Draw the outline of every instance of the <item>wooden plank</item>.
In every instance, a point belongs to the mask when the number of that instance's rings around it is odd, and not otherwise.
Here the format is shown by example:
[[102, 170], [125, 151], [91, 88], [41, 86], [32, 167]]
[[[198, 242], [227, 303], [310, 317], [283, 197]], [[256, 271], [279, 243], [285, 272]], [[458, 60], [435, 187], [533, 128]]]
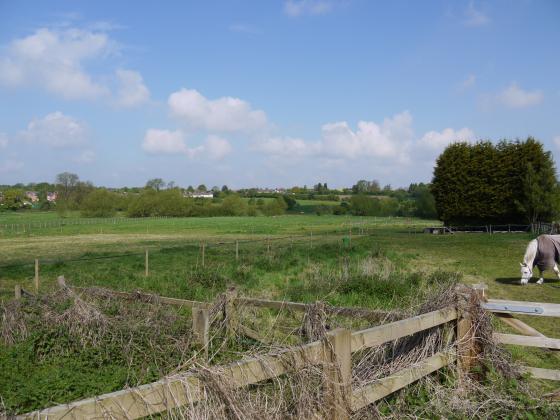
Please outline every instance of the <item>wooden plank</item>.
[[172, 377], [152, 383], [134, 388], [115, 392], [103, 395], [28, 413], [17, 417], [21, 419], [42, 419], [85, 418], [125, 418], [130, 419], [139, 418], [180, 406], [192, 401], [200, 400], [202, 394], [199, 380], [193, 376], [187, 374]]
[[456, 359], [454, 354], [440, 352], [424, 360], [416, 365], [401, 370], [372, 384], [354, 391], [352, 397], [352, 410], [357, 411], [368, 405], [385, 397], [396, 391], [401, 389], [425, 376], [426, 376], [441, 368], [453, 363]]
[[338, 328], [328, 333], [326, 337], [325, 354], [325, 375], [326, 377], [325, 402], [328, 408], [330, 418], [340, 420], [349, 419], [349, 412], [351, 401], [352, 360], [351, 359], [351, 335], [348, 329]]
[[199, 307], [196, 306], [192, 308], [192, 327], [195, 339], [202, 348], [206, 360], [208, 360], [208, 352], [209, 330], [210, 323], [209, 320], [209, 308]]
[[[126, 299], [131, 300], [139, 300], [145, 302], [157, 302], [179, 306], [188, 307], [207, 307], [211, 306], [211, 303], [205, 302], [159, 296], [154, 294], [144, 293], [139, 291], [133, 292], [126, 292], [111, 290], [106, 290], [113, 295]], [[84, 288], [76, 287], [72, 287], [72, 289], [80, 290]]]
[[[541, 313], [527, 313], [523, 312], [522, 315], [541, 316], [556, 317], [560, 317], [560, 304], [534, 302], [516, 301], [504, 300], [492, 299], [488, 299], [487, 304], [498, 304], [513, 307], [519, 306], [522, 307], [537, 307], [542, 308], [543, 312]], [[514, 310], [490, 310], [490, 312], [497, 313], [519, 313]]]
[[304, 312], [307, 308], [308, 304], [296, 302], [280, 301], [275, 301], [269, 300], [242, 297], [238, 298], [238, 303], [242, 304], [259, 307], [265, 307], [275, 309], [290, 309]]
[[390, 341], [410, 335], [451, 321], [457, 319], [457, 310], [453, 307], [449, 307], [417, 316], [411, 318], [390, 323], [357, 332], [352, 333], [352, 353], [369, 347], [378, 346]]
[[533, 367], [524, 366], [520, 368], [522, 372], [526, 372], [531, 374], [534, 378], [541, 379], [560, 381], [560, 370], [556, 370], [539, 368]]
[[534, 336], [545, 337], [545, 335], [541, 333], [537, 330], [520, 320], [514, 317], [508, 313], [496, 313], [495, 315], [502, 321], [519, 332], [526, 335], [530, 336]]
[[[185, 373], [168, 377], [159, 381], [133, 388], [102, 395], [25, 414], [19, 418], [26, 419], [96, 418], [103, 418], [120, 417], [131, 419], [143, 417], [162, 412], [190, 403], [198, 402], [204, 397], [201, 383], [193, 374]], [[322, 342], [318, 341], [313, 343], [272, 354], [243, 360], [220, 368], [220, 373], [230, 380], [234, 387], [241, 387], [276, 377], [311, 364], [320, 364], [324, 356], [323, 350], [324, 346]]]
[[518, 345], [522, 346], [557, 349], [560, 349], [560, 339], [557, 339], [545, 337], [539, 337], [516, 335], [512, 334], [494, 333], [492, 338], [497, 342], [503, 344]]
[[35, 274], [34, 279], [35, 291], [38, 295], [39, 291], [39, 281], [40, 283], [39, 274], [39, 260], [37, 259], [35, 259]]
[[22, 289], [20, 285], [15, 285], [14, 289], [15, 293], [15, 298], [16, 300], [20, 300], [22, 296]]
[[[367, 317], [373, 319], [380, 319], [402, 317], [401, 313], [397, 311], [388, 311], [362, 308], [325, 306], [325, 310], [328, 314], [346, 316], [356, 316]], [[246, 305], [258, 307], [264, 307], [274, 309], [287, 309], [304, 312], [306, 311], [309, 304], [299, 302], [281, 301], [242, 297], [238, 297], [238, 302]]]
[[149, 275], [149, 251], [147, 248], [145, 251], [145, 276], [148, 277]]

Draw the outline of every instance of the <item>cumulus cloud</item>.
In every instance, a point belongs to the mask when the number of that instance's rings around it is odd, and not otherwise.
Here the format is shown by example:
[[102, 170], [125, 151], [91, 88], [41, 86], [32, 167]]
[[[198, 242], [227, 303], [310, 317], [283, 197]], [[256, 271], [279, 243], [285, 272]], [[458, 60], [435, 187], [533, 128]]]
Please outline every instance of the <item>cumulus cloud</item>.
[[204, 146], [204, 151], [206, 151], [211, 159], [219, 160], [222, 159], [230, 153], [231, 153], [232, 149], [231, 145], [228, 140], [214, 135], [207, 136]]
[[149, 129], [145, 135], [142, 147], [146, 152], [153, 154], [177, 154], [186, 153], [188, 148], [187, 147], [184, 138], [184, 134], [179, 130], [174, 131], [155, 129]]
[[284, 11], [287, 15], [292, 17], [296, 17], [304, 15], [318, 15], [325, 14], [331, 12], [334, 6], [333, 1], [325, 0], [288, 0], [284, 2]]
[[230, 144], [227, 140], [217, 136], [212, 135], [208, 137], [203, 145], [198, 146], [191, 148], [187, 146], [184, 133], [179, 130], [172, 131], [163, 129], [149, 129], [146, 133], [142, 147], [147, 152], [151, 154], [172, 155], [185, 155], [190, 158], [204, 154], [210, 158], [217, 160], [221, 159], [231, 152], [232, 149]]
[[446, 128], [440, 132], [436, 131], [430, 131], [424, 134], [424, 136], [418, 142], [420, 146], [436, 151], [441, 151], [448, 145], [454, 142], [461, 141], [465, 141], [469, 142], [474, 140], [475, 136], [472, 130], [466, 127], [459, 130], [455, 130], [451, 128]]
[[278, 156], [294, 157], [294, 158], [319, 154], [322, 146], [321, 143], [309, 143], [302, 139], [298, 138], [292, 138], [288, 137], [284, 138], [280, 137], [275, 137], [273, 138], [266, 138], [256, 143], [253, 147], [253, 149], [269, 155]]
[[524, 90], [515, 83], [512, 83], [496, 96], [497, 101], [501, 104], [511, 108], [522, 108], [534, 106], [540, 104], [544, 97], [542, 91], [538, 90]]
[[415, 136], [412, 125], [412, 116], [407, 110], [390, 118], [386, 118], [380, 123], [369, 121], [359, 121], [355, 130], [345, 121], [326, 124], [322, 126], [320, 139], [316, 141], [307, 141], [301, 138], [281, 137], [272, 137], [263, 139], [254, 143], [253, 149], [271, 157], [292, 161], [296, 159], [312, 158], [320, 165], [343, 167], [350, 167], [365, 158], [374, 166], [387, 168], [396, 166], [402, 168], [412, 162], [428, 164], [440, 152], [449, 144], [458, 141], [475, 141], [475, 136], [472, 130], [466, 127], [460, 129], [446, 128], [441, 131], [429, 131], [419, 138]]
[[0, 59], [0, 83], [13, 87], [33, 85], [43, 87], [48, 91], [69, 99], [90, 99], [109, 94], [108, 88], [95, 81], [83, 68], [84, 62], [107, 55], [115, 49], [114, 45], [105, 33], [84, 31], [77, 29], [68, 29], [61, 31], [44, 28], [40, 28], [33, 34], [23, 38], [14, 40], [8, 47], [6, 56]]
[[[70, 27], [37, 29], [33, 34], [14, 40], [5, 48], [5, 52], [0, 58], [0, 85], [13, 88], [26, 87], [37, 87], [68, 100], [109, 98], [119, 105], [125, 107], [135, 106], [148, 102], [149, 92], [139, 72], [129, 70], [119, 69], [112, 75], [101, 75], [96, 78], [85, 68], [88, 63], [101, 63], [104, 59], [116, 55], [119, 51], [118, 43], [111, 39], [107, 33], [108, 27], [90, 27], [83, 29]], [[111, 88], [116, 84], [116, 92]]]
[[118, 69], [116, 72], [119, 86], [116, 95], [116, 102], [119, 106], [126, 107], [133, 107], [141, 105], [149, 101], [150, 93], [148, 89], [145, 85], [142, 77], [140, 73], [132, 70]]
[[475, 7], [473, 1], [471, 1], [466, 9], [463, 23], [467, 26], [482, 26], [490, 23], [490, 18], [483, 12]]
[[322, 126], [320, 140], [316, 142], [307, 142], [298, 138], [270, 138], [259, 142], [255, 145], [256, 149], [265, 153], [278, 156], [288, 156], [299, 157], [311, 155], [337, 159], [356, 159], [362, 157], [389, 158], [399, 160], [404, 159], [408, 145], [412, 139], [412, 116], [407, 111], [385, 119], [381, 124], [365, 121], [360, 121], [356, 129], [352, 129], [346, 121], [329, 123]]
[[254, 110], [249, 103], [237, 98], [229, 97], [223, 97], [212, 100], [208, 99], [195, 90], [183, 89], [171, 94], [168, 100], [168, 104], [172, 115], [193, 128], [202, 129], [211, 132], [235, 132], [250, 133], [265, 129], [268, 125], [266, 114], [260, 110]]
[[88, 135], [86, 124], [58, 111], [47, 115], [44, 118], [36, 119], [30, 122], [25, 130], [19, 132], [18, 137], [27, 142], [35, 144], [40, 144], [59, 149], [79, 147], [87, 143]]

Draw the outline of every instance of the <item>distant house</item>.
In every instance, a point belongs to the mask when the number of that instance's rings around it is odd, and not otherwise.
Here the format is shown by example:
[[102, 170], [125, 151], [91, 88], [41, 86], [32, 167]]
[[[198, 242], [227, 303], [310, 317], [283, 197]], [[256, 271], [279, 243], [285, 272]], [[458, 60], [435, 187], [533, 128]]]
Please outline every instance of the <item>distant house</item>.
[[283, 188], [258, 188], [257, 191], [259, 193], [267, 193], [271, 194], [274, 193], [276, 194], [281, 193], [285, 193], [287, 189]]
[[46, 197], [48, 202], [56, 202], [57, 198], [57, 192], [47, 192], [47, 193]]
[[35, 203], [39, 202], [39, 197], [37, 192], [33, 191], [27, 191], [25, 194], [25, 196], [29, 199], [31, 203]]
[[185, 197], [200, 198], [213, 198], [214, 196], [213, 192], [209, 191], [205, 191], [201, 192], [195, 191], [197, 192], [187, 193], [186, 193]]

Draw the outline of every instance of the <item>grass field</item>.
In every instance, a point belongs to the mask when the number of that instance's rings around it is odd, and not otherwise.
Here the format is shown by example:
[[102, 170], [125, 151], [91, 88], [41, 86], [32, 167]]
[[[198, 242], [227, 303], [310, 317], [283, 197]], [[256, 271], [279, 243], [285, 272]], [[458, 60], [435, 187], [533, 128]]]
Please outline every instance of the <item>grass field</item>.
[[[467, 283], [487, 283], [490, 297], [560, 303], [560, 282], [549, 273], [544, 285], [519, 286], [519, 263], [531, 234], [476, 234], [430, 235], [421, 233], [421, 227], [438, 222], [398, 219], [300, 215], [302, 216], [166, 219], [108, 222], [91, 220], [85, 224], [67, 224], [61, 227], [37, 227], [25, 232], [14, 233], [6, 232], [0, 238], [0, 298], [5, 302], [11, 299], [16, 283], [32, 291], [35, 257], [41, 261], [41, 285], [43, 291], [54, 290], [56, 277], [63, 274], [73, 286], [103, 286], [125, 291], [142, 290], [179, 298], [210, 300], [225, 290], [228, 284], [236, 284], [243, 295], [267, 298], [311, 302], [322, 299], [332, 304], [380, 308], [401, 308], [414, 305], [418, 297], [432, 284], [458, 278]], [[126, 369], [117, 369], [120, 359], [111, 362], [103, 357], [103, 371], [85, 367], [76, 361], [82, 358], [74, 355], [70, 370], [61, 367], [64, 358], [34, 360], [33, 350], [39, 344], [29, 340], [10, 348], [0, 347], [0, 370], [10, 372], [0, 383], [0, 393], [10, 406], [23, 406], [27, 409], [36, 408], [53, 399], [42, 387], [31, 385], [47, 383], [57, 368], [62, 369], [60, 384], [75, 383], [73, 372], [81, 371], [79, 392], [70, 393], [72, 398], [118, 389], [124, 385], [153, 379], [176, 360], [171, 358], [149, 375], [140, 375], [142, 367], [133, 367], [133, 378]], [[560, 368], [558, 352], [512, 348], [514, 358], [536, 367]], [[529, 317], [526, 321], [546, 335], [560, 338], [560, 324], [552, 318]], [[21, 218], [28, 224], [56, 220], [52, 213], [31, 213]], [[18, 394], [16, 387], [24, 387], [36, 400], [21, 402], [14, 396]], [[144, 250], [150, 251], [150, 276], [144, 276]], [[12, 222], [17, 216], [0, 216], [0, 224]], [[235, 240], [239, 240], [239, 260], [235, 260]], [[351, 228], [352, 234], [350, 245], [343, 241]], [[204, 268], [200, 246], [206, 243]], [[29, 381], [23, 373], [32, 365]], [[73, 217], [66, 221], [84, 220]]]

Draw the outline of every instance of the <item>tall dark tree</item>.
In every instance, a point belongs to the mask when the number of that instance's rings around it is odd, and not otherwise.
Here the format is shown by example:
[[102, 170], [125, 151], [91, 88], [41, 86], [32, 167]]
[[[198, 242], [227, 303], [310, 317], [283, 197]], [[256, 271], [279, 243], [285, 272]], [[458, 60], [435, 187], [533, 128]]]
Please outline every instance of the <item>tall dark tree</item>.
[[545, 152], [541, 143], [529, 137], [526, 141], [502, 141], [495, 145], [490, 142], [480, 142], [475, 144], [457, 143], [450, 145], [439, 157], [436, 164], [431, 190], [434, 196], [437, 210], [440, 219], [449, 224], [487, 223], [511, 223], [534, 222], [540, 220], [550, 220], [555, 216], [558, 193], [558, 183], [555, 173], [555, 167], [550, 152]]

